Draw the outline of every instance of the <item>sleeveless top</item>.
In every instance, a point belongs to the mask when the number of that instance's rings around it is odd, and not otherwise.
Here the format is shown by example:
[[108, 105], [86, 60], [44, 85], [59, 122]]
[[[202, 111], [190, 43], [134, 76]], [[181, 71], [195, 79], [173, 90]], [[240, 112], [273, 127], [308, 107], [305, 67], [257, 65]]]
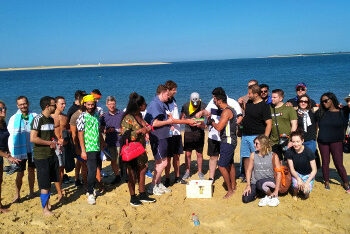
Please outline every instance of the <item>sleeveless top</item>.
[[264, 156], [259, 156], [257, 152], [255, 152], [254, 155], [254, 166], [252, 174], [251, 183], [252, 184], [254, 184], [259, 180], [267, 178], [274, 178], [274, 172], [272, 160], [273, 155], [273, 151], [268, 154]]
[[237, 137], [236, 133], [237, 125], [237, 116], [236, 112], [232, 107], [228, 106], [223, 110], [228, 109], [233, 113], [233, 117], [228, 121], [225, 127], [220, 132], [220, 134], [221, 142], [230, 144], [235, 145], [237, 144]]

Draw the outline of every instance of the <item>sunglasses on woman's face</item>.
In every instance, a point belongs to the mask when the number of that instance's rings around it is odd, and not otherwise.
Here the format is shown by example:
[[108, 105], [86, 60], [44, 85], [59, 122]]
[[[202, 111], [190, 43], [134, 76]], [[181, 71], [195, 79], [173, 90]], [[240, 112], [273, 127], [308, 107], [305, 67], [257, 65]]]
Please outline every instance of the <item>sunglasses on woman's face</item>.
[[7, 109], [7, 107], [3, 107], [1, 108], [0, 106], [0, 112], [4, 111], [2, 110], [6, 111]]
[[299, 103], [302, 103], [307, 104], [308, 102], [308, 100], [300, 100]]
[[329, 98], [327, 99], [325, 99], [321, 101], [321, 102], [325, 104], [326, 103], [330, 100]]

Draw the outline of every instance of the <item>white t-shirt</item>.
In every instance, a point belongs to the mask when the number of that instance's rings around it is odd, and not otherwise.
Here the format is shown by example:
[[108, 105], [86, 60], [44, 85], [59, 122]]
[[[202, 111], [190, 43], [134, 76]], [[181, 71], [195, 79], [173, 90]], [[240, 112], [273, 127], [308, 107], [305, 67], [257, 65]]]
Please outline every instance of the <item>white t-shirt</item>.
[[[170, 113], [174, 119], [180, 119], [180, 115], [178, 109], [178, 107], [175, 100], [172, 101], [172, 102], [168, 104], [169, 109]], [[181, 125], [179, 124], [173, 124], [174, 130], [172, 131], [172, 135], [181, 135]], [[167, 109], [167, 114], [169, 114]]]
[[[211, 118], [216, 122], [214, 123], [218, 123], [220, 119], [220, 115], [218, 112], [218, 108], [215, 104], [212, 98], [205, 109], [206, 110], [211, 114]], [[242, 111], [240, 106], [238, 102], [235, 100], [231, 98], [227, 97], [227, 104], [235, 110], [237, 115], [242, 115]], [[221, 141], [219, 133], [214, 127], [210, 126], [209, 127], [208, 137], [213, 140], [220, 141]]]

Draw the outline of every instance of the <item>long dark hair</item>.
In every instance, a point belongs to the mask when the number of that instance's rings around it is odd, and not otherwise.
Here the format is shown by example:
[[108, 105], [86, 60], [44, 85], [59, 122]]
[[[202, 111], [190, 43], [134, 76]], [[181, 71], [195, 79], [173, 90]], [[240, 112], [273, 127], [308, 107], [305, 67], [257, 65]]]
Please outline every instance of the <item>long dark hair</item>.
[[327, 111], [329, 110], [325, 108], [323, 102], [322, 103], [322, 98], [325, 96], [329, 98], [332, 102], [335, 108], [338, 109], [339, 109], [339, 102], [337, 98], [334, 93], [330, 92], [326, 92], [328, 93], [325, 93], [321, 96], [320, 101], [320, 107], [319, 111], [320, 109], [319, 115], [320, 113], [320, 118], [324, 118], [323, 117], [326, 111]]
[[134, 92], [129, 95], [129, 101], [125, 113], [124, 111], [123, 120], [125, 116], [129, 114], [134, 115], [139, 112], [142, 105], [145, 104], [145, 100], [143, 96], [140, 95], [135, 92]]

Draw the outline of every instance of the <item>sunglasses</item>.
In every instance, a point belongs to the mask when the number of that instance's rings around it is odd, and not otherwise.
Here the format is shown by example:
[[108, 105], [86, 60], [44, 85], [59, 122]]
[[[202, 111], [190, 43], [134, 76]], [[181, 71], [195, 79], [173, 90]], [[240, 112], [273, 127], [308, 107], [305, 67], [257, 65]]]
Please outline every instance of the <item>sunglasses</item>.
[[299, 87], [295, 90], [298, 91], [305, 91], [305, 88], [303, 87]]
[[308, 99], [307, 101], [303, 100], [300, 100], [299, 103], [303, 103], [307, 104], [308, 103]]
[[321, 101], [323, 103], [327, 103], [330, 99], [325, 99]]
[[0, 106], [0, 112], [4, 111], [2, 110], [7, 111], [7, 107], [3, 107], [1, 108]]
[[261, 90], [261, 93], [268, 93], [268, 90]]

